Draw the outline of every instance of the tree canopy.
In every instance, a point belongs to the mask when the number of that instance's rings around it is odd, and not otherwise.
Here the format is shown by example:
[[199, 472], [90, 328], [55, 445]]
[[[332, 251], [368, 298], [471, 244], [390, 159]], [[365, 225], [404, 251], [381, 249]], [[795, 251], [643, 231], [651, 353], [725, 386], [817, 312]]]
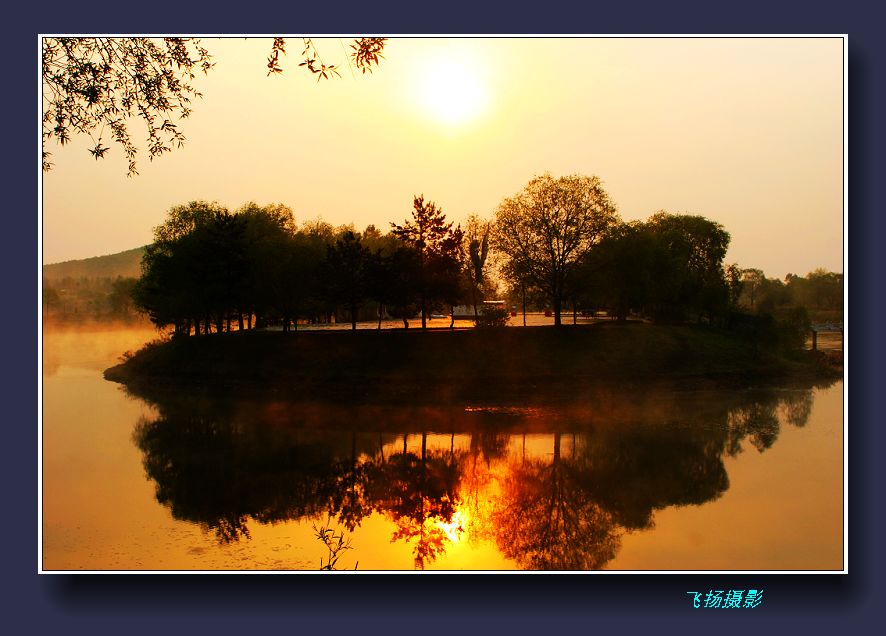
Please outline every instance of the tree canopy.
[[[172, 325], [178, 335], [231, 331], [231, 321], [236, 321], [238, 330], [260, 327], [276, 322], [287, 332], [302, 319], [312, 322], [349, 321], [353, 330], [370, 315], [381, 323], [382, 315], [403, 319], [404, 327], [420, 308], [425, 318], [430, 308], [455, 304], [461, 292], [461, 231], [447, 222], [437, 206], [415, 197], [415, 218], [384, 236], [371, 225], [362, 235], [349, 226], [336, 228], [318, 219], [297, 226], [291, 209], [281, 204], [259, 206], [251, 201], [232, 213], [217, 203], [197, 201], [171, 208], [164, 223], [154, 229], [154, 242], [145, 248], [141, 276], [133, 293], [136, 304], [159, 326]], [[377, 304], [362, 311], [368, 300]]]
[[513, 197], [505, 199], [497, 209], [495, 217], [495, 245], [508, 259], [507, 271], [524, 283], [538, 288], [552, 301], [556, 326], [561, 324], [561, 309], [569, 275], [580, 261], [600, 240], [606, 230], [618, 220], [617, 213], [598, 177], [574, 175], [556, 178], [546, 173], [531, 180], [523, 190]]
[[730, 304], [730, 287], [723, 261], [731, 238], [720, 224], [700, 216], [680, 215], [658, 212], [645, 221], [611, 225], [595, 250], [584, 257], [574, 273], [572, 285], [587, 305], [608, 307], [623, 321], [630, 310], [641, 312], [657, 321], [681, 321], [689, 315], [706, 315], [710, 321], [716, 316], [724, 316]]
[[425, 202], [423, 195], [414, 197], [412, 219], [406, 221], [401, 225], [392, 223], [392, 233], [407, 245], [415, 250], [418, 256], [419, 296], [419, 305], [421, 313], [422, 329], [426, 329], [428, 312], [431, 305], [436, 302], [442, 302], [454, 306], [460, 294], [459, 278], [461, 269], [463, 235], [459, 227], [454, 228], [452, 223], [446, 223], [443, 211], [432, 202]]

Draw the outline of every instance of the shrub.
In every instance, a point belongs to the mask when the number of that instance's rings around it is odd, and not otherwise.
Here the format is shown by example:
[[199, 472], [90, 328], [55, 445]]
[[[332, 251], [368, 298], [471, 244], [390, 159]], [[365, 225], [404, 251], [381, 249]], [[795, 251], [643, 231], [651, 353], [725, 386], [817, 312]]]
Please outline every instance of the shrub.
[[492, 307], [484, 307], [482, 311], [475, 320], [475, 324], [478, 328], [501, 327], [505, 327], [510, 317], [510, 313], [506, 308]]
[[811, 328], [811, 323], [806, 309], [800, 305], [783, 310], [778, 317], [768, 312], [760, 312], [756, 314], [734, 313], [730, 316], [729, 323], [733, 331], [740, 337], [750, 342], [761, 349], [786, 353], [802, 349]]
[[789, 307], [778, 321], [779, 338], [778, 339], [780, 347], [785, 351], [802, 349], [805, 345], [806, 339], [811, 330], [811, 322], [806, 308], [801, 306]]

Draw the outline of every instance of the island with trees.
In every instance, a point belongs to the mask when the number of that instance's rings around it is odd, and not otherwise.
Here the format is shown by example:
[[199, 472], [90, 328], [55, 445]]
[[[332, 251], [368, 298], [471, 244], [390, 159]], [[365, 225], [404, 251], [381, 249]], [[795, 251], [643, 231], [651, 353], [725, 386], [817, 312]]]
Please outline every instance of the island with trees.
[[[766, 381], [840, 376], [842, 359], [805, 348], [813, 322], [842, 323], [843, 275], [821, 271], [769, 280], [760, 270], [724, 263], [731, 236], [724, 226], [702, 216], [659, 211], [644, 221], [623, 222], [598, 177], [540, 175], [499, 205], [492, 218], [470, 217], [463, 227], [448, 221], [442, 209], [423, 195], [414, 196], [411, 214], [385, 231], [371, 225], [359, 232], [352, 226], [335, 228], [319, 219], [299, 224], [288, 206], [248, 203], [234, 211], [200, 200], [172, 208], [144, 252], [141, 275], [131, 288], [133, 303], [170, 337], [149, 345], [106, 372], [106, 377], [138, 391], [162, 386], [212, 390], [270, 390], [290, 396], [323, 396], [350, 401], [561, 399], [595, 386], [654, 381], [689, 386], [708, 384], [752, 385]], [[548, 311], [554, 325], [507, 328], [508, 323], [526, 325], [526, 310]], [[456, 323], [457, 307], [466, 308], [471, 321]]]

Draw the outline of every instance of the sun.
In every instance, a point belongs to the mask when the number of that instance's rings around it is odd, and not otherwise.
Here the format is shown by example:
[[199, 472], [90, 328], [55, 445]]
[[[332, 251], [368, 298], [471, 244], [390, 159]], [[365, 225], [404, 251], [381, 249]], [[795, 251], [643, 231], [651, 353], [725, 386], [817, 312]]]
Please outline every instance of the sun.
[[462, 125], [476, 118], [485, 110], [488, 100], [488, 92], [478, 72], [471, 64], [449, 57], [441, 57], [431, 61], [423, 68], [420, 80], [421, 84], [420, 97], [421, 106], [435, 119], [450, 126]]

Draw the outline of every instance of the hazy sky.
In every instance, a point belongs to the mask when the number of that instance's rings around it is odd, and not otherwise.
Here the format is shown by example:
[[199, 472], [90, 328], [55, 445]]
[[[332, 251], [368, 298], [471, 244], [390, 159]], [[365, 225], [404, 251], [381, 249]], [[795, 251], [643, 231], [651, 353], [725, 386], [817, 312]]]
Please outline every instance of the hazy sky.
[[[325, 62], [342, 64], [342, 78], [319, 82], [298, 66], [301, 40], [290, 38], [282, 76], [266, 77], [270, 39], [203, 39], [217, 66], [195, 83], [204, 96], [181, 126], [188, 144], [151, 163], [142, 151], [138, 177], [128, 178], [122, 152], [113, 144], [106, 160], [93, 161], [84, 138], [63, 148], [53, 146], [55, 169], [43, 175], [43, 261], [49, 263], [117, 252], [148, 243], [170, 207], [197, 199], [214, 200], [234, 209], [248, 201], [289, 204], [299, 222], [319, 217], [335, 225], [353, 223], [359, 231], [370, 222], [385, 230], [409, 216], [413, 194], [422, 194], [442, 207], [449, 219], [460, 221], [473, 212], [490, 218], [498, 204], [540, 173], [599, 175], [624, 220], [644, 219], [658, 210], [699, 214], [722, 223], [733, 238], [726, 261], [763, 269], [770, 276], [804, 274], [818, 266], [843, 271], [843, 64], [841, 39], [391, 39], [374, 74], [352, 77], [345, 60], [346, 39], [316, 40]], [[143, 127], [134, 121], [130, 131], [142, 150]]]

